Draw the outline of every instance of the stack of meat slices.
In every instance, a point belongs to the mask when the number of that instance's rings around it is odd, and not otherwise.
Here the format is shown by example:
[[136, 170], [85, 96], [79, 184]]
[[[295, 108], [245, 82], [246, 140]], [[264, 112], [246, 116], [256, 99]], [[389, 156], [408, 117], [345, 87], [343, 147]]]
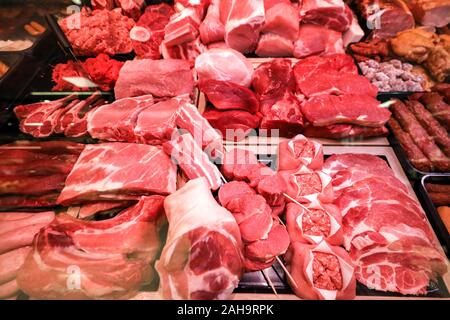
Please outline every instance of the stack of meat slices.
[[376, 156], [365, 154], [340, 154], [332, 156], [325, 161], [324, 170], [333, 177], [333, 184], [339, 191], [334, 203], [340, 210], [342, 214], [342, 224], [344, 235], [344, 246], [349, 252], [352, 261], [355, 266], [357, 280], [369, 288], [384, 291], [398, 292], [404, 294], [425, 294], [431, 279], [447, 272], [447, 262], [445, 257], [420, 205], [410, 195], [406, 187], [396, 178], [386, 162]]
[[7, 208], [20, 208], [43, 207], [54, 206], [61, 190], [63, 189], [66, 178], [72, 169], [84, 147], [83, 145], [71, 142], [63, 141], [32, 142], [28, 141], [16, 141], [16, 142], [0, 146], [0, 207]]
[[389, 126], [405, 152], [407, 157], [415, 168], [421, 171], [428, 172], [433, 171], [446, 172], [450, 172], [450, 138], [448, 133], [450, 128], [450, 108], [447, 98], [436, 91], [427, 93], [414, 95], [408, 100], [403, 102], [398, 100], [391, 108], [394, 117], [389, 120]]
[[20, 122], [20, 130], [25, 133], [29, 134], [36, 138], [44, 138], [56, 134], [63, 134], [68, 137], [85, 137], [87, 134], [87, 116], [89, 112], [104, 104], [100, 94], [96, 93], [84, 100], [78, 100], [76, 95], [71, 95], [61, 99], [48, 102], [40, 102], [32, 104], [15, 106], [14, 111]]
[[[306, 180], [303, 178], [295, 184], [286, 183], [286, 190], [280, 191], [289, 196], [286, 208], [286, 223], [291, 245], [285, 256], [287, 267], [292, 277], [288, 278], [293, 290], [299, 297], [307, 299], [351, 299], [355, 297], [356, 285], [353, 263], [345, 250], [339, 247], [343, 244], [343, 232], [340, 209], [331, 203], [334, 198], [330, 183], [326, 188], [332, 192], [318, 192], [317, 183], [310, 177], [321, 176], [331, 178], [321, 171], [323, 163], [323, 153], [321, 144], [306, 139], [303, 135], [299, 135], [290, 140], [284, 141], [279, 145], [279, 175], [284, 178], [288, 176], [297, 177], [303, 173], [310, 178]], [[315, 171], [319, 174], [312, 175]], [[284, 181], [292, 181], [291, 178]]]

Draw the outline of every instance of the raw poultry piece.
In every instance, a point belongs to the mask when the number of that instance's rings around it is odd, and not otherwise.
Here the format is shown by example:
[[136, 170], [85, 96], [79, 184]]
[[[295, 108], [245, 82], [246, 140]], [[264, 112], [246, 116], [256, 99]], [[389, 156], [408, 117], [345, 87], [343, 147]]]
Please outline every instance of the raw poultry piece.
[[82, 56], [95, 56], [101, 53], [109, 55], [124, 54], [130, 53], [133, 48], [129, 33], [135, 24], [133, 20], [116, 11], [102, 10], [96, 10], [90, 11], [84, 8], [79, 12], [71, 15], [60, 21], [60, 25], [73, 47], [76, 54]]
[[[58, 199], [58, 203], [66, 205], [88, 201], [109, 200], [137, 200], [141, 195], [158, 194], [170, 194], [176, 190], [176, 167], [160, 147], [140, 144], [115, 142], [111, 143], [95, 144], [86, 146], [66, 180], [65, 186]], [[156, 166], [149, 166], [150, 162]]]
[[287, 267], [291, 274], [295, 283], [288, 277], [288, 280], [296, 295], [305, 299], [336, 300], [342, 299], [346, 300], [355, 298], [356, 291], [355, 268], [348, 254], [343, 248], [329, 245], [325, 240], [319, 244], [309, 245], [298, 242], [293, 243], [285, 257], [287, 263]]
[[253, 65], [242, 54], [235, 50], [231, 49], [223, 49], [215, 48], [209, 50], [198, 57], [195, 62], [195, 68], [200, 81], [212, 80], [229, 81], [242, 86], [249, 87], [252, 81], [253, 69]]
[[237, 286], [243, 272], [242, 243], [238, 225], [230, 212], [218, 204], [211, 193], [205, 178], [199, 178], [188, 182], [180, 189], [166, 198], [164, 206], [169, 224], [168, 237], [160, 258], [155, 265], [160, 277], [160, 289], [165, 299], [227, 299]]
[[145, 95], [150, 94], [156, 97], [173, 97], [185, 94], [193, 94], [194, 84], [194, 78], [193, 71], [188, 61], [176, 59], [167, 59], [159, 60], [143, 59], [141, 60], [131, 60], [126, 62], [120, 71], [114, 91], [116, 99]]
[[[333, 179], [333, 184], [340, 180], [339, 184], [348, 186], [341, 189], [338, 196], [334, 202], [340, 209], [343, 217], [344, 245], [349, 252], [352, 261], [355, 266], [355, 273], [358, 281], [370, 288], [383, 291], [399, 292], [403, 294], [425, 294], [430, 280], [445, 273], [447, 269], [447, 261], [425, 215], [417, 201], [409, 194], [405, 186], [397, 179], [384, 161], [376, 156], [364, 154], [340, 154], [331, 156], [325, 161], [324, 170], [330, 173]], [[348, 169], [355, 170], [356, 163], [359, 178], [357, 182], [350, 181], [354, 175], [348, 175]], [[391, 179], [393, 183], [387, 183], [387, 179]]]
[[20, 289], [30, 296], [37, 299], [122, 299], [134, 295], [142, 285], [149, 284], [154, 279], [155, 275], [152, 265], [161, 246], [159, 234], [164, 219], [163, 196], [150, 196], [141, 198], [137, 204], [123, 211], [113, 218], [100, 221], [88, 221], [78, 220], [65, 214], [60, 214], [50, 225], [39, 232], [33, 244], [33, 253], [28, 256], [18, 275], [18, 282]]

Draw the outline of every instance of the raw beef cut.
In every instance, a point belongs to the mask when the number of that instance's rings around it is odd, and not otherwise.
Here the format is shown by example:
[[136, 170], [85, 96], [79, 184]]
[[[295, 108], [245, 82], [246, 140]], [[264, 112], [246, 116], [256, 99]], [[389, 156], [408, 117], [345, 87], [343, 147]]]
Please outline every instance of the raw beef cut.
[[141, 110], [137, 116], [136, 124], [134, 128], [134, 133], [136, 137], [137, 141], [148, 144], [161, 144], [162, 142], [170, 140], [172, 135], [176, 128], [176, 120], [181, 103], [179, 98], [175, 98], [166, 100], [153, 104], [148, 104], [148, 106], [140, 109]]
[[231, 181], [222, 186], [219, 190], [218, 197], [220, 204], [225, 207], [229, 206], [233, 202], [239, 201], [239, 198], [248, 195], [254, 195], [256, 194], [255, 190], [250, 187], [246, 182], [240, 181]]
[[300, 18], [303, 23], [310, 23], [324, 26], [339, 32], [344, 32], [349, 28], [352, 20], [352, 13], [342, 0], [303, 0], [300, 9]]
[[207, 51], [207, 47], [201, 43], [200, 37], [195, 38], [197, 39], [191, 41], [182, 43], [182, 44], [170, 47], [162, 43], [161, 47], [160, 47], [162, 55], [164, 59], [180, 59], [185, 60], [189, 62], [191, 66], [193, 66], [197, 57], [202, 53]]
[[164, 197], [160, 196], [143, 197], [136, 205], [125, 210], [115, 217], [111, 219], [99, 221], [84, 221], [73, 218], [65, 214], [60, 214], [50, 225], [39, 232], [33, 244], [33, 253], [28, 256], [18, 275], [18, 285], [28, 295], [36, 299], [111, 299], [128, 298], [134, 295], [142, 285], [150, 284], [154, 277], [153, 264], [161, 244], [159, 234], [164, 216], [164, 211], [163, 207]]
[[298, 242], [293, 243], [285, 257], [287, 263], [287, 267], [295, 282], [294, 284], [289, 278], [288, 280], [296, 295], [304, 299], [337, 300], [355, 299], [356, 291], [355, 268], [346, 251], [339, 247], [330, 245], [323, 240], [320, 244], [309, 245]]
[[202, 115], [209, 123], [215, 129], [219, 130], [225, 140], [232, 141], [238, 141], [242, 140], [251, 133], [252, 130], [258, 128], [262, 117], [258, 114], [253, 114], [246, 111], [238, 110], [232, 110], [222, 111], [211, 108], [207, 108]]
[[348, 139], [355, 138], [368, 137], [387, 136], [389, 133], [388, 129], [384, 126], [378, 127], [368, 127], [356, 125], [346, 124], [334, 124], [328, 126], [316, 127], [309, 125], [304, 127], [304, 134], [309, 137], [319, 138], [334, 139]]
[[288, 1], [284, 2], [284, 1], [275, 4], [268, 9], [266, 7], [265, 18], [265, 23], [262, 29], [262, 33], [273, 33], [288, 39], [292, 41], [296, 40], [298, 36], [299, 26], [300, 17], [299, 16], [298, 9]]
[[263, 57], [287, 57], [292, 56], [294, 50], [294, 46], [293, 41], [282, 36], [275, 34], [270, 33], [266, 33], [261, 36], [256, 49], [255, 52], [258, 56]]
[[409, 195], [405, 186], [399, 187], [402, 183], [397, 180], [397, 184], [390, 182], [396, 180], [384, 161], [372, 155], [361, 155], [346, 154], [332, 156], [326, 161], [324, 167], [334, 177], [345, 181], [345, 172], [351, 169], [358, 169], [359, 177], [356, 182], [352, 181], [348, 182], [342, 181], [338, 185], [348, 185], [340, 190], [340, 195], [334, 202], [340, 209], [343, 215], [344, 243], [356, 268], [356, 276], [358, 281], [369, 287], [377, 290], [399, 292], [403, 294], [421, 294], [425, 293], [430, 279], [446, 272], [446, 260], [425, 215], [416, 200]]
[[327, 28], [320, 25], [306, 24], [302, 24], [299, 30], [298, 37], [295, 41], [293, 55], [297, 58], [304, 58], [313, 55], [327, 55], [344, 53], [344, 48], [341, 33]]
[[58, 203], [66, 205], [84, 201], [103, 200], [119, 200], [136, 199], [139, 195], [158, 194], [170, 194], [176, 190], [176, 167], [160, 147], [147, 145], [123, 143], [104, 143], [95, 145], [87, 145], [81, 154], [73, 169], [67, 178], [65, 186], [58, 199]]
[[264, 100], [261, 111], [263, 115], [260, 127], [262, 129], [266, 129], [268, 135], [273, 137], [278, 136], [287, 137], [291, 137], [303, 131], [303, 116], [301, 110], [300, 103], [295, 95], [291, 92], [287, 92], [274, 103], [267, 104]]
[[220, 0], [213, 0], [209, 6], [206, 16], [199, 28], [200, 33], [200, 37], [203, 43], [206, 44], [222, 41], [224, 41], [225, 33], [225, 28], [223, 24], [220, 20], [220, 14], [219, 10], [220, 4]]
[[193, 71], [188, 61], [172, 59], [157, 60], [143, 59], [141, 60], [135, 60], [127, 61], [122, 68], [115, 86], [115, 98], [120, 99], [126, 97], [130, 97], [151, 94], [156, 97], [172, 97], [187, 94], [193, 94], [194, 80]]
[[309, 244], [318, 244], [325, 240], [331, 245], [339, 246], [343, 244], [342, 218], [338, 207], [331, 204], [323, 204], [318, 201], [315, 201], [304, 208], [295, 203], [288, 203], [286, 213], [286, 224], [289, 235], [290, 235], [291, 243], [298, 242]]
[[251, 151], [237, 148], [228, 151], [222, 160], [222, 164], [221, 171], [223, 174], [229, 181], [234, 180], [247, 182], [252, 187], [256, 187], [261, 180], [266, 176], [274, 175], [274, 171], [270, 168], [259, 162], [255, 154]]
[[220, 17], [221, 21], [225, 26], [225, 41], [229, 47], [243, 53], [248, 53], [254, 51], [256, 47], [261, 29], [265, 21], [264, 0], [222, 0], [220, 4]]
[[358, 75], [358, 69], [351, 55], [343, 54], [336, 54], [330, 56], [324, 57], [318, 56], [314, 56], [303, 59], [296, 63], [294, 67], [294, 71], [298, 83], [302, 80], [306, 79], [310, 77], [315, 74], [320, 74], [322, 75], [330, 71], [335, 71], [341, 74], [349, 74]]
[[389, 38], [394, 36], [399, 32], [414, 28], [415, 25], [413, 16], [404, 1], [380, 0], [364, 0], [357, 3], [359, 9], [364, 19], [366, 19], [368, 28], [373, 30], [373, 36], [376, 38]]
[[[164, 29], [169, 21], [171, 15], [175, 12], [171, 6], [165, 3], [160, 3], [162, 4], [148, 6], [137, 22], [135, 26], [130, 33], [130, 39], [131, 37], [134, 51], [138, 57], [142, 58], [159, 59], [161, 55], [159, 48], [164, 38]], [[146, 36], [143, 37], [137, 37], [133, 36], [133, 30]]]
[[297, 170], [304, 166], [312, 170], [318, 170], [322, 169], [324, 158], [322, 145], [319, 143], [308, 139], [302, 135], [298, 135], [291, 139], [283, 141], [279, 143], [278, 152], [278, 170]]
[[252, 81], [253, 67], [250, 61], [245, 58], [242, 54], [235, 50], [231, 49], [227, 49], [213, 48], [197, 57], [195, 63], [195, 67], [200, 81], [212, 80], [229, 81], [242, 86], [249, 87]]
[[217, 109], [222, 110], [237, 109], [247, 111], [254, 114], [259, 111], [259, 101], [253, 91], [252, 91], [246, 87], [228, 81], [210, 80], [200, 81], [199, 85], [199, 89], [206, 95], [208, 99]]
[[100, 10], [96, 10], [90, 11], [84, 8], [79, 12], [75, 13], [61, 20], [60, 24], [62, 29], [71, 43], [76, 54], [82, 56], [96, 56], [102, 53], [112, 56], [118, 54], [127, 54], [131, 52], [133, 48], [129, 33], [135, 24], [133, 20], [123, 15], [118, 11]]
[[159, 260], [156, 264], [156, 268], [160, 277], [160, 289], [165, 299], [227, 299], [237, 286], [243, 271], [242, 256], [242, 243], [238, 226], [233, 216], [229, 211], [217, 204], [209, 188], [205, 178], [199, 178], [188, 182], [180, 189], [166, 198], [164, 206], [169, 225], [167, 240]]
[[154, 104], [154, 100], [152, 94], [140, 97], [119, 99], [110, 104], [106, 104], [89, 113], [87, 117], [87, 129], [92, 138], [108, 141], [114, 141], [135, 142], [136, 140], [134, 129], [140, 112], [149, 106]]
[[276, 173], [272, 175], [263, 176], [259, 182], [256, 189], [259, 194], [263, 196], [271, 207], [281, 207], [286, 204], [286, 199], [285, 195], [288, 187], [285, 180], [280, 174]]
[[268, 99], [277, 99], [285, 94], [286, 90], [295, 90], [295, 81], [292, 73], [291, 62], [289, 59], [276, 59], [260, 64], [253, 73], [252, 86], [256, 93], [262, 100]]
[[307, 101], [302, 107], [302, 111], [307, 120], [315, 126], [326, 126], [339, 123], [355, 124], [364, 126], [375, 127], [379, 127], [384, 125], [389, 120], [391, 113], [385, 108], [380, 107], [379, 103], [376, 99], [366, 95], [354, 94], [347, 94], [342, 96], [322, 95], [313, 97]]
[[215, 165], [211, 162], [206, 153], [205, 154], [198, 143], [194, 139], [191, 134], [187, 133], [174, 138], [170, 141], [164, 143], [163, 148], [164, 150], [177, 165], [179, 165], [185, 175], [189, 179], [194, 179], [202, 177], [206, 179], [211, 190], [217, 190], [222, 185], [221, 174]]

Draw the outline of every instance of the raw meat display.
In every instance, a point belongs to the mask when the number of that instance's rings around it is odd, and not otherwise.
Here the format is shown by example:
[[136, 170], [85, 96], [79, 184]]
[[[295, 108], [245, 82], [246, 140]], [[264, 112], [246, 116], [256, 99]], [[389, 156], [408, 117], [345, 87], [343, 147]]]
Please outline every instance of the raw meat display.
[[304, 58], [313, 55], [328, 55], [345, 53], [341, 33], [321, 25], [306, 24], [302, 24], [299, 29], [298, 38], [295, 42], [295, 45], [293, 53], [294, 57], [299, 58]]
[[261, 30], [265, 21], [264, 0], [222, 0], [220, 3], [220, 19], [225, 27], [225, 41], [228, 46], [229, 47], [243, 53], [247, 53], [255, 51]]
[[176, 164], [178, 164], [187, 178], [192, 180], [198, 178], [203, 177], [206, 179], [211, 190], [217, 190], [222, 185], [221, 174], [215, 165], [211, 162], [206, 153], [204, 153], [199, 144], [194, 139], [191, 134], [187, 133], [174, 138], [170, 141], [164, 143], [163, 148], [164, 150]]
[[72, 169], [84, 147], [83, 145], [66, 141], [50, 141], [46, 142], [28, 141], [15, 141], [17, 142], [1, 145], [0, 149], [0, 186], [1, 191], [0, 200], [0, 207], [7, 208], [15, 208], [46, 207], [55, 206], [59, 192], [63, 189], [66, 178]]
[[373, 36], [377, 38], [388, 38], [394, 36], [399, 32], [415, 27], [414, 17], [406, 4], [404, 0], [398, 0], [394, 1], [388, 0], [364, 0], [357, 3], [359, 9], [368, 26], [372, 31]]
[[73, 47], [76, 54], [82, 56], [96, 56], [102, 53], [109, 55], [124, 54], [130, 53], [133, 49], [129, 33], [135, 24], [133, 20], [116, 11], [102, 10], [97, 10], [89, 11], [84, 8], [79, 12], [67, 17], [60, 21], [60, 25]]
[[194, 87], [194, 80], [193, 71], [188, 61], [172, 59], [159, 60], [143, 59], [141, 60], [133, 60], [125, 62], [121, 70], [114, 90], [116, 99], [150, 94], [156, 97], [172, 97], [187, 94], [192, 94]]
[[350, 44], [354, 43], [358, 43], [362, 38], [364, 38], [365, 34], [363, 30], [359, 24], [357, 16], [352, 12], [352, 16], [353, 16], [351, 24], [348, 30], [343, 33], [342, 35], [342, 39], [344, 47], [347, 48]]
[[[119, 72], [124, 63], [110, 58], [105, 54], [100, 54], [96, 57], [87, 59], [82, 63], [83, 69], [87, 71], [90, 77], [95, 84], [98, 85], [99, 89], [105, 91], [112, 91], [119, 75]], [[52, 89], [52, 91], [87, 91], [91, 88], [86, 88], [78, 87], [63, 79], [66, 77], [82, 77], [83, 75], [78, 70], [77, 66], [74, 62], [70, 61], [67, 63], [57, 64], [53, 70], [52, 79], [56, 84]]]
[[295, 90], [295, 83], [291, 66], [291, 61], [288, 59], [271, 59], [273, 60], [261, 64], [256, 68], [253, 74], [252, 84], [253, 88], [260, 99], [263, 105], [265, 105], [264, 101], [276, 100], [285, 94], [286, 90]]
[[[334, 202], [340, 209], [343, 217], [344, 243], [356, 268], [356, 277], [358, 281], [369, 287], [377, 290], [399, 292], [403, 294], [421, 294], [425, 293], [430, 279], [447, 272], [446, 262], [426, 217], [417, 202], [409, 194], [405, 187], [401, 188], [391, 183], [386, 183], [386, 179], [396, 180], [384, 161], [372, 155], [342, 154], [333, 156], [325, 161], [324, 169], [330, 173], [333, 178], [338, 177], [343, 180], [340, 185], [347, 184], [346, 188], [341, 189], [339, 195]], [[345, 182], [348, 169], [354, 168], [356, 163], [360, 175], [358, 181]], [[398, 180], [397, 184], [402, 185]]]
[[226, 299], [237, 286], [243, 271], [242, 244], [238, 225], [230, 212], [218, 204], [212, 195], [205, 177], [189, 181], [180, 189], [166, 198], [164, 206], [169, 225], [167, 240], [160, 258], [155, 265], [160, 277], [160, 289], [164, 298], [169, 299]]
[[136, 20], [138, 19], [145, 4], [145, 0], [91, 0], [91, 3], [94, 9], [103, 9], [112, 10], [115, 8], [120, 8], [125, 15]]
[[78, 220], [61, 213], [50, 225], [39, 232], [33, 244], [33, 254], [29, 254], [17, 278], [20, 289], [33, 298], [42, 299], [100, 299], [125, 298], [130, 297], [137, 292], [142, 285], [149, 284], [155, 276], [152, 265], [161, 246], [159, 232], [164, 220], [163, 196], [150, 196], [141, 198], [137, 204], [123, 211], [114, 218], [101, 221], [86, 221]]
[[159, 59], [161, 55], [160, 50], [160, 46], [164, 38], [164, 29], [169, 21], [171, 15], [175, 13], [174, 9], [169, 5], [165, 3], [163, 3], [156, 5], [149, 5], [137, 21], [135, 26], [130, 32], [130, 37], [132, 40], [133, 49], [137, 56], [141, 58]]
[[134, 200], [143, 195], [156, 194], [170, 194], [176, 190], [176, 167], [160, 147], [139, 144], [121, 143], [105, 143], [94, 145], [87, 145], [78, 159], [73, 169], [66, 180], [65, 186], [58, 199], [58, 203], [66, 205], [87, 201], [110, 200]]
[[303, 23], [309, 23], [321, 25], [339, 32], [343, 32], [349, 29], [353, 18], [351, 10], [348, 8], [342, 0], [304, 0], [301, 5], [300, 12], [300, 18]]
[[378, 127], [382, 126], [389, 120], [391, 113], [385, 108], [380, 107], [377, 100], [367, 95], [353, 94], [346, 94], [341, 96], [325, 95], [315, 96], [308, 100], [302, 107], [303, 114], [312, 125], [317, 126], [326, 126], [339, 123], [354, 124], [372, 127]]
[[259, 111], [259, 101], [253, 91], [243, 86], [231, 82], [215, 80], [208, 80], [199, 82], [199, 89], [206, 95], [208, 99], [217, 109], [221, 110], [238, 109], [250, 112], [250, 113], [254, 114]]
[[198, 57], [195, 62], [195, 68], [200, 81], [213, 80], [228, 81], [242, 86], [249, 87], [252, 81], [253, 67], [252, 65], [242, 54], [235, 50], [231, 49], [223, 49], [215, 48], [209, 50]]
[[355, 298], [356, 289], [355, 268], [348, 254], [343, 248], [329, 245], [325, 240], [319, 244], [309, 245], [298, 242], [293, 243], [285, 257], [287, 262], [287, 266], [296, 284], [295, 286], [289, 278], [292, 287], [296, 295], [302, 298], [307, 299], [333, 300], [338, 299], [351, 299]]
[[316, 127], [308, 125], [304, 129], [304, 134], [309, 137], [321, 138], [332, 139], [343, 139], [360, 138], [364, 138], [384, 136], [388, 136], [389, 130], [385, 126], [377, 127], [368, 127], [356, 125], [346, 124], [335, 124], [327, 126], [320, 127]]
[[447, 0], [405, 0], [405, 1], [413, 14], [415, 18], [420, 24], [425, 26], [444, 27], [450, 23], [450, 2]]
[[395, 118], [399, 123], [403, 130], [409, 134], [415, 143], [427, 157], [435, 169], [441, 171], [446, 172], [450, 171], [450, 158], [447, 157], [436, 144], [432, 136], [430, 136], [417, 119], [412, 111], [401, 101], [397, 100], [395, 104], [391, 106], [391, 109]]
[[297, 170], [304, 166], [312, 170], [321, 170], [323, 163], [323, 149], [321, 144], [317, 142], [308, 139], [302, 135], [296, 135], [294, 138], [280, 142], [278, 148], [278, 170]]
[[222, 111], [211, 108], [207, 108], [202, 115], [209, 123], [213, 127], [219, 131], [224, 139], [230, 141], [240, 141], [250, 134], [254, 129], [258, 128], [261, 121], [261, 116], [257, 114], [252, 114], [248, 111], [236, 110], [228, 110]]
[[20, 121], [20, 130], [25, 133], [29, 134], [36, 138], [41, 138], [48, 137], [54, 134], [63, 134], [68, 137], [82, 137], [87, 135], [87, 116], [89, 112], [104, 104], [100, 94], [95, 93], [84, 100], [78, 100], [76, 95], [70, 95], [64, 98], [52, 101], [35, 103], [27, 105], [20, 105], [15, 107], [14, 111], [17, 117]]
[[164, 44], [169, 47], [180, 45], [184, 43], [192, 41], [196, 39], [199, 35], [199, 28], [201, 21], [201, 17], [199, 17], [198, 13], [195, 9], [191, 7], [187, 7], [176, 13], [171, 16], [169, 23], [165, 27]]
[[207, 13], [205, 18], [199, 28], [200, 36], [201, 39], [204, 44], [214, 43], [215, 42], [224, 41], [225, 33], [225, 28], [224, 24], [220, 21], [220, 0], [212, 0], [210, 5], [209, 5]]

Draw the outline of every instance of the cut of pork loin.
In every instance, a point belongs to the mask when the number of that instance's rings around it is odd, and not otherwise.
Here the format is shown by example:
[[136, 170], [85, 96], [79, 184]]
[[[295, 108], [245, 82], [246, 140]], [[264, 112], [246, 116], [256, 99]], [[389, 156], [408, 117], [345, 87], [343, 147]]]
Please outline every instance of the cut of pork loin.
[[300, 18], [303, 23], [310, 23], [324, 26], [339, 32], [344, 32], [350, 27], [352, 19], [352, 15], [351, 11], [342, 0], [303, 0], [300, 9]]
[[278, 149], [278, 170], [297, 170], [304, 166], [312, 170], [318, 170], [322, 169], [324, 158], [322, 145], [315, 141], [307, 139], [306, 137], [300, 134], [291, 139], [280, 142]]
[[321, 25], [306, 24], [302, 24], [299, 29], [298, 38], [296, 38], [293, 54], [295, 58], [304, 58], [313, 55], [328, 55], [345, 53], [341, 33], [327, 28]]
[[394, 36], [401, 31], [414, 28], [415, 24], [413, 15], [412, 14], [403, 0], [396, 1], [386, 0], [364, 0], [362, 1], [358, 1], [357, 5], [364, 19], [366, 19], [368, 28], [373, 30], [373, 36], [377, 38], [389, 38]]
[[87, 145], [79, 158], [72, 171], [67, 178], [65, 186], [57, 201], [62, 204], [71, 204], [84, 201], [105, 200], [115, 199], [120, 200], [134, 199], [138, 196], [152, 194], [170, 194], [176, 190], [176, 167], [160, 147], [139, 144], [121, 143], [105, 143], [94, 145]]
[[116, 99], [150, 94], [156, 97], [172, 97], [187, 94], [193, 94], [194, 82], [193, 72], [188, 61], [173, 59], [154, 60], [148, 59], [132, 60], [126, 62], [120, 71], [114, 90]]
[[309, 125], [305, 126], [304, 130], [304, 134], [309, 137], [319, 138], [334, 139], [347, 139], [357, 137], [368, 137], [387, 136], [389, 132], [385, 126], [375, 127], [368, 127], [356, 125], [346, 124], [334, 124], [327, 126], [316, 127]]
[[224, 25], [220, 20], [220, 0], [213, 0], [209, 6], [206, 16], [199, 28], [200, 33], [200, 37], [203, 43], [206, 44], [212, 43], [220, 41], [224, 41], [225, 33], [225, 29]]
[[137, 118], [140, 112], [147, 107], [154, 104], [154, 100], [152, 94], [134, 98], [125, 98], [117, 100], [110, 104], [106, 104], [97, 108], [88, 114], [87, 119], [87, 129], [91, 137], [102, 140], [111, 141], [135, 142], [136, 140], [134, 129], [136, 125]]
[[221, 177], [221, 173], [208, 157], [206, 153], [202, 150], [200, 145], [195, 141], [191, 134], [187, 133], [173, 138], [173, 139], [163, 144], [163, 149], [172, 160], [177, 164], [178, 164], [188, 179], [194, 179], [202, 177], [205, 177], [211, 190], [217, 190], [222, 184]]
[[214, 80], [225, 81], [229, 81], [242, 86], [249, 87], [252, 80], [253, 70], [253, 66], [250, 61], [246, 59], [244, 55], [237, 51], [229, 48], [213, 48], [197, 57], [195, 64], [195, 68], [198, 75], [199, 81]]
[[296, 40], [298, 35], [300, 19], [298, 9], [292, 4], [288, 1], [284, 1], [276, 3], [268, 9], [266, 9], [265, 16], [265, 22], [261, 32], [266, 33], [271, 33], [276, 34], [292, 41]]
[[261, 36], [256, 49], [255, 52], [259, 57], [288, 57], [292, 56], [294, 49], [294, 45], [293, 41], [289, 39], [279, 35], [271, 33], [266, 33]]
[[265, 21], [264, 0], [222, 0], [220, 4], [220, 17], [221, 21], [225, 26], [225, 41], [229, 47], [243, 53], [248, 53], [254, 51], [256, 47], [261, 29]]
[[288, 252], [285, 256], [288, 269], [292, 276], [295, 283], [288, 279], [289, 282], [296, 295], [304, 299], [339, 300], [354, 299], [356, 294], [355, 268], [348, 254], [343, 248], [330, 245], [324, 241], [319, 244], [309, 245], [298, 242], [293, 243]]
[[356, 94], [347, 94], [342, 96], [322, 95], [313, 97], [307, 101], [302, 107], [302, 111], [307, 120], [315, 126], [326, 126], [339, 123], [354, 124], [372, 127], [378, 127], [383, 126], [389, 120], [391, 113], [385, 108], [380, 107], [379, 103], [376, 99], [366, 95]]
[[247, 111], [251, 113], [255, 113], [259, 111], [259, 101], [252, 90], [248, 89], [248, 88], [229, 81], [209, 80], [199, 82], [199, 88], [207, 97], [210, 102], [218, 109], [222, 110], [237, 109]]
[[65, 214], [60, 214], [51, 225], [44, 229], [36, 236], [33, 246], [33, 254], [29, 255], [17, 278], [21, 290], [31, 297], [38, 299], [113, 299], [126, 298], [136, 294], [140, 287], [150, 283], [154, 278], [153, 263], [161, 245], [159, 233], [164, 217], [163, 203], [165, 198], [161, 196], [144, 197], [135, 205], [123, 211], [114, 218], [100, 221], [84, 221], [73, 218]]
[[227, 299], [237, 286], [243, 271], [242, 258], [242, 244], [238, 225], [230, 212], [216, 203], [205, 178], [199, 178], [188, 182], [180, 189], [166, 198], [164, 205], [169, 224], [168, 237], [160, 258], [155, 265], [160, 277], [160, 289], [165, 299]]

